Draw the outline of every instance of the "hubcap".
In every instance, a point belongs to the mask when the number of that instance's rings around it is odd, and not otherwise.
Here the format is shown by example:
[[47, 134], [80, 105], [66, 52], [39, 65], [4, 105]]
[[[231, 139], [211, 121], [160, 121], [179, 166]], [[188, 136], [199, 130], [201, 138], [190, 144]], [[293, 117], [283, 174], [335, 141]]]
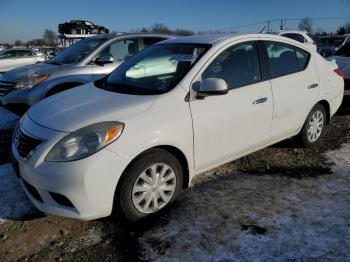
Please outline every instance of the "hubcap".
[[310, 119], [308, 124], [307, 135], [309, 141], [311, 142], [315, 142], [320, 136], [323, 128], [324, 122], [324, 117], [322, 112], [320, 111], [315, 111], [312, 115]]
[[132, 192], [132, 200], [134, 205], [137, 210], [143, 213], [153, 213], [159, 210], [168, 204], [172, 197], [175, 191], [176, 185], [176, 178], [175, 173], [172, 168], [168, 165], [164, 163], [158, 163], [152, 165], [148, 167], [139, 175], [134, 184]]

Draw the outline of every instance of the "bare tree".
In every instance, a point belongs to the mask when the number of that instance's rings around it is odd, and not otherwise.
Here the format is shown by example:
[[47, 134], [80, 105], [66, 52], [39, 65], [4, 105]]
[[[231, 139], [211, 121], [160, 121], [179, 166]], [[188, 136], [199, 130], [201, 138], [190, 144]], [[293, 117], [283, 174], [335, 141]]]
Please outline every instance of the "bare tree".
[[350, 34], [350, 23], [347, 23], [344, 25], [345, 31], [346, 34]]
[[310, 33], [312, 32], [313, 21], [310, 17], [306, 17], [302, 19], [301, 20], [298, 25], [298, 28], [301, 30], [306, 31]]
[[21, 40], [17, 40], [15, 41], [14, 42], [14, 46], [22, 46], [22, 44], [23, 44]]
[[154, 24], [150, 31], [154, 33], [158, 33], [171, 34], [173, 33], [171, 29], [170, 29], [166, 26], [162, 24], [158, 23]]
[[47, 29], [44, 31], [43, 38], [43, 39], [46, 45], [51, 46], [57, 46], [58, 44], [58, 39], [56, 33], [54, 31]]
[[341, 26], [337, 29], [336, 34], [340, 35], [344, 35], [346, 32], [346, 30], [344, 26]]

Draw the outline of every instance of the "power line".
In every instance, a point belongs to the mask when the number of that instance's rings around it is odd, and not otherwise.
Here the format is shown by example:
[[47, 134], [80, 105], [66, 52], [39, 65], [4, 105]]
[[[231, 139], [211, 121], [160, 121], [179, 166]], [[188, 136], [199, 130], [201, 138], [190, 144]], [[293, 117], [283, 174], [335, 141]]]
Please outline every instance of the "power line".
[[[244, 28], [259, 25], [266, 24], [270, 25], [271, 22], [281, 22], [282, 25], [284, 21], [299, 21], [305, 18], [305, 17], [303, 18], [289, 18], [271, 19], [267, 20], [253, 23], [247, 24], [245, 24], [234, 26], [218, 29], [224, 31], [232, 29]], [[350, 19], [350, 16], [346, 16], [348, 17], [309, 17], [310, 19], [315, 20], [341, 20]]]

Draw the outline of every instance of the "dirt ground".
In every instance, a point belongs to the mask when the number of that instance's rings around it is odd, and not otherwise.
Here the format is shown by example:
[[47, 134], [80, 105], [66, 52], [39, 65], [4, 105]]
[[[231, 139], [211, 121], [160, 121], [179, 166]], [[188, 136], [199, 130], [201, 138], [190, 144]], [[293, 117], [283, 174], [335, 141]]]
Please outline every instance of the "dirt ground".
[[[333, 119], [320, 146], [315, 149], [295, 148], [293, 139], [285, 141], [210, 171], [196, 178], [191, 188], [187, 190], [173, 206], [157, 219], [136, 225], [128, 223], [118, 216], [94, 221], [85, 222], [46, 215], [39, 212], [29, 204], [27, 211], [23, 214], [15, 214], [12, 218], [10, 210], [0, 223], [0, 261], [131, 261], [146, 260], [169, 261], [284, 261], [288, 260], [297, 261], [350, 261], [350, 171], [347, 157], [350, 153], [350, 108], [341, 110]], [[11, 130], [0, 130], [0, 165], [6, 169], [9, 161], [8, 150], [10, 144]], [[14, 209], [18, 203], [12, 203]]]

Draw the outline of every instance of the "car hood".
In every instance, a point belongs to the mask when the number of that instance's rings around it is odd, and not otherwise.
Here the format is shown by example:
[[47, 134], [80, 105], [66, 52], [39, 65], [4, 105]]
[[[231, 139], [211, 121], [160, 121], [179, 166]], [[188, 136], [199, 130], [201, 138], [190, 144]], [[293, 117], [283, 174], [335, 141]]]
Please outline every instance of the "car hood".
[[80, 128], [96, 123], [106, 121], [118, 121], [123, 122], [127, 117], [144, 112], [151, 107], [156, 97], [155, 95], [131, 95], [112, 92], [95, 87], [92, 82], [55, 95], [43, 100], [31, 107], [27, 114], [31, 120], [42, 126], [59, 131], [68, 132], [72, 132]]
[[40, 75], [46, 74], [50, 74], [55, 71], [60, 70], [62, 70], [72, 65], [54, 65], [46, 63], [38, 63], [36, 64], [35, 64], [19, 67], [9, 71], [5, 73], [1, 76], [1, 79], [6, 81], [13, 82], [17, 82], [31, 77], [35, 74]]

